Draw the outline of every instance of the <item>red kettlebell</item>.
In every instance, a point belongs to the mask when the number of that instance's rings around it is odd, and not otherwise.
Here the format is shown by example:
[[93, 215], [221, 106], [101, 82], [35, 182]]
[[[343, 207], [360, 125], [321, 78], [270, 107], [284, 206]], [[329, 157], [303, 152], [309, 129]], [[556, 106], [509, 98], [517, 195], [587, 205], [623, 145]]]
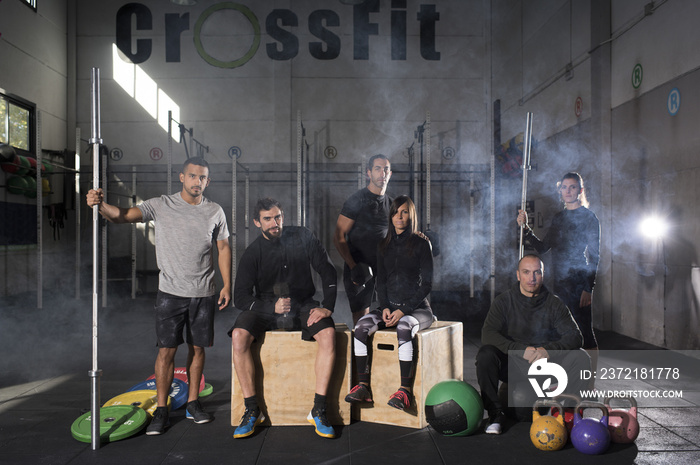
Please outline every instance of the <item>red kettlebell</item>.
[[[564, 423], [570, 435], [573, 426], [575, 406], [581, 402], [581, 398], [573, 394], [560, 394], [553, 399], [558, 402], [559, 402], [563, 405], [565, 400], [571, 400], [573, 405], [572, 407], [564, 407]], [[555, 417], [559, 415], [559, 412], [553, 409], [552, 410], [551, 415], [555, 416]]]
[[[536, 448], [545, 451], [554, 451], [562, 449], [566, 444], [568, 437], [568, 433], [564, 423], [563, 406], [554, 400], [540, 399], [533, 404], [533, 421], [530, 430], [530, 437], [531, 441]], [[538, 407], [550, 407], [550, 411], [554, 409], [558, 410], [559, 414], [556, 418], [551, 415], [540, 415]]]
[[626, 399], [629, 403], [629, 407], [627, 410], [621, 409], [613, 409], [611, 406], [611, 398], [609, 397], [604, 399], [604, 403], [607, 407], [609, 416], [608, 427], [611, 434], [611, 441], [615, 443], [633, 443], [639, 434], [639, 424], [637, 418], [637, 404], [634, 397], [624, 395], [613, 398], [616, 399]]
[[[588, 401], [583, 401], [577, 405], [574, 415], [574, 424], [571, 434], [571, 441], [575, 448], [580, 452], [590, 455], [596, 455], [601, 454], [607, 450], [610, 444], [610, 432], [608, 428], [608, 411], [604, 404]], [[593, 418], [582, 418], [581, 411], [586, 408], [595, 408], [599, 409], [604, 413], [600, 420]]]

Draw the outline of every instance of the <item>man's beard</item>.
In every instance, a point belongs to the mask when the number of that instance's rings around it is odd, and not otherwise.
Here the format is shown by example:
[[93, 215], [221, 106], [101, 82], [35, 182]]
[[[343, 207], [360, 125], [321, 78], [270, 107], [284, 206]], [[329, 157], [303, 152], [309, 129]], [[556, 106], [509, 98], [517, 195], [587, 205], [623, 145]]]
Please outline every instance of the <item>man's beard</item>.
[[283, 227], [279, 226], [279, 232], [277, 235], [273, 235], [269, 232], [274, 228], [270, 228], [267, 230], [263, 230], [263, 234], [268, 240], [272, 241], [276, 241], [280, 239], [282, 232], [282, 228]]

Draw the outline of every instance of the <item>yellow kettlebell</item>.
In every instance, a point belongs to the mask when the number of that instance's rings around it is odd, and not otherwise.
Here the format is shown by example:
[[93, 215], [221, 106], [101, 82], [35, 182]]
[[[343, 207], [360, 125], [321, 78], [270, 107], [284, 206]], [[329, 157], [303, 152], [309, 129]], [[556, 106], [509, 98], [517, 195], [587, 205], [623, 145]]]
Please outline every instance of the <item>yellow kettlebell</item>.
[[[530, 430], [530, 439], [534, 446], [543, 451], [554, 451], [562, 449], [566, 444], [568, 437], [568, 432], [564, 422], [564, 409], [561, 403], [552, 400], [540, 399], [533, 404], [533, 421]], [[537, 409], [541, 407], [549, 407], [551, 409], [556, 408], [560, 414], [556, 417], [549, 415], [541, 415]]]

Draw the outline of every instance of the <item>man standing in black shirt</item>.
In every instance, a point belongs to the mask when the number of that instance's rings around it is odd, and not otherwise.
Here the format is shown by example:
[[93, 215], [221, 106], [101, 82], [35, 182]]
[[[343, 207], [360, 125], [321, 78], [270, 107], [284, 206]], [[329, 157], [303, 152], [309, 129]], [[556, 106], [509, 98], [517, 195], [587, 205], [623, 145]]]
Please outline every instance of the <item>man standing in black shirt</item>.
[[386, 156], [379, 154], [371, 157], [367, 165], [368, 186], [356, 192], [346, 200], [339, 215], [334, 236], [334, 244], [344, 261], [343, 280], [353, 318], [353, 325], [368, 312], [374, 294], [378, 244], [387, 234], [389, 222], [389, 208], [392, 200], [385, 194], [391, 175], [391, 164]]
[[[250, 348], [253, 341], [268, 329], [302, 329], [302, 339], [309, 341], [315, 340], [318, 345], [315, 367], [316, 377], [314, 405], [306, 420], [315, 425], [317, 435], [328, 438], [335, 438], [335, 432], [328, 422], [325, 410], [327, 392], [335, 360], [335, 326], [332, 318], [337, 292], [337, 273], [325, 249], [312, 232], [304, 227], [283, 227], [284, 216], [280, 202], [268, 198], [259, 200], [255, 208], [254, 223], [263, 233], [247, 247], [240, 260], [234, 286], [234, 305], [242, 311], [230, 332], [232, 339], [234, 365], [244, 399], [245, 411], [240, 424], [234, 432], [234, 438], [243, 438], [252, 435], [256, 426], [265, 420], [257, 402], [253, 360]], [[313, 300], [315, 289], [311, 273], [311, 267], [320, 275], [322, 281], [323, 303]]]

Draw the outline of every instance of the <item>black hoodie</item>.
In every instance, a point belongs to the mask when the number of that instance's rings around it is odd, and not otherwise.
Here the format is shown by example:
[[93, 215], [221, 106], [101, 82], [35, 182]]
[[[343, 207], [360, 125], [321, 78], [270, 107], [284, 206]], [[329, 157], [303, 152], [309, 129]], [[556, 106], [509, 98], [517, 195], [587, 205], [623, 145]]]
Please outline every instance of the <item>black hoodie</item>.
[[582, 348], [582, 335], [568, 308], [558, 297], [550, 293], [543, 284], [539, 294], [533, 297], [526, 297], [520, 290], [518, 281], [510, 289], [495, 298], [486, 317], [482, 330], [481, 340], [483, 344], [493, 345], [506, 354], [511, 350], [523, 352], [528, 346], [545, 348], [553, 357], [558, 351]]
[[379, 249], [377, 255], [377, 297], [380, 311], [387, 307], [393, 311], [399, 309], [406, 315], [412, 314], [417, 307], [430, 308], [427, 298], [432, 289], [433, 269], [433, 260], [430, 242], [426, 236], [419, 232], [413, 234], [409, 231], [405, 231], [398, 236], [392, 228], [392, 238], [383, 251]]

